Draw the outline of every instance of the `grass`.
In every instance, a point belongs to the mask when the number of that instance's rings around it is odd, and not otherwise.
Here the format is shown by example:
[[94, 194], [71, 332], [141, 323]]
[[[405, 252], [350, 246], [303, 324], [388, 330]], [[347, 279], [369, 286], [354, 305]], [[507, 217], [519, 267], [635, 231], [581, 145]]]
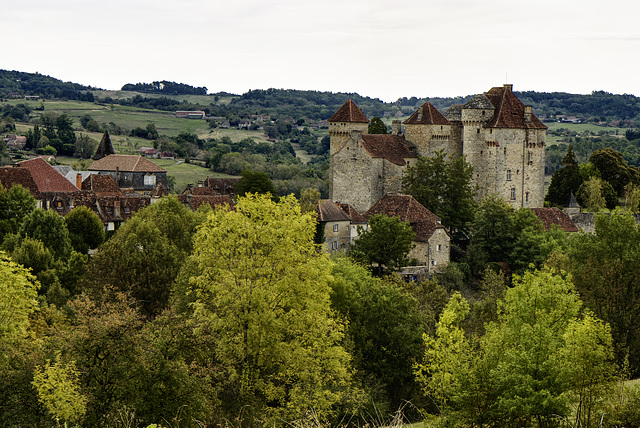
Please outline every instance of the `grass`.
[[167, 170], [167, 175], [175, 177], [175, 189], [176, 193], [180, 193], [185, 189], [188, 184], [197, 184], [198, 181], [206, 179], [206, 177], [232, 177], [232, 176], [225, 174], [213, 172], [210, 169], [193, 164], [185, 162], [181, 160], [155, 159], [148, 159], [157, 165]]
[[563, 136], [551, 135], [549, 131], [564, 128], [569, 130], [578, 134], [589, 132], [595, 135], [601, 132], [604, 132], [609, 135], [617, 135], [623, 138], [627, 128], [620, 128], [596, 125], [592, 123], [584, 123], [578, 124], [568, 123], [548, 122], [544, 124], [549, 127], [546, 140], [548, 145], [553, 145], [565, 142], [566, 137]]

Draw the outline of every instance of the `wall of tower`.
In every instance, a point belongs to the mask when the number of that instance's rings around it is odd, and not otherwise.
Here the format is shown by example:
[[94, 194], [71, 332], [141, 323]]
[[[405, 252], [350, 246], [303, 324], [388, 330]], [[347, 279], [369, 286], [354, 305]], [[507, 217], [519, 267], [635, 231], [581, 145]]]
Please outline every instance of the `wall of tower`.
[[451, 135], [451, 125], [436, 125], [414, 124], [406, 124], [404, 135], [407, 140], [416, 146], [416, 151], [419, 156], [428, 156], [439, 150], [444, 150], [447, 155], [451, 156], [456, 154], [456, 148], [452, 146]]
[[461, 113], [462, 119], [462, 131], [463, 153], [466, 157], [466, 161], [473, 167], [473, 184], [478, 186], [477, 200], [481, 200], [489, 194], [493, 188], [493, 179], [495, 166], [491, 166], [491, 162], [495, 165], [495, 157], [493, 161], [487, 149], [485, 133], [490, 131], [483, 127], [493, 113], [493, 110], [470, 109], [463, 109]]
[[333, 188], [336, 181], [335, 173], [336, 171], [336, 164], [334, 161], [335, 154], [340, 152], [346, 145], [350, 141], [354, 138], [352, 135], [353, 133], [360, 134], [368, 132], [368, 123], [340, 122], [329, 122], [330, 149], [329, 187], [329, 198], [335, 201]]
[[358, 142], [355, 138], [346, 143], [342, 150], [337, 153], [332, 157], [333, 171], [333, 184], [330, 199], [337, 201], [350, 203], [358, 212], [364, 212], [384, 194], [384, 165], [381, 158], [372, 158]]

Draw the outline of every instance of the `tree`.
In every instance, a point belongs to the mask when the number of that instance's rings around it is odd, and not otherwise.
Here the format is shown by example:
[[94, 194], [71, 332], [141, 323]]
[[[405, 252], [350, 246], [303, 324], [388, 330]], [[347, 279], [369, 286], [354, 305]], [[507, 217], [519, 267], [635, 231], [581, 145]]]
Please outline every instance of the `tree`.
[[[597, 212], [602, 210], [608, 205], [603, 194], [603, 190], [604, 182], [599, 178], [593, 177], [582, 183], [582, 184], [576, 193], [576, 199], [578, 203], [588, 211]], [[617, 201], [617, 196], [614, 191], [615, 197]]]
[[384, 123], [379, 117], [375, 116], [371, 120], [368, 126], [368, 133], [371, 134], [387, 134], [387, 127]]
[[300, 202], [301, 208], [303, 212], [315, 212], [318, 208], [318, 202], [321, 196], [320, 191], [315, 188], [305, 188], [301, 190]]
[[353, 363], [357, 379], [367, 393], [369, 402], [375, 403], [377, 410], [383, 414], [391, 413], [399, 408], [404, 402], [415, 398], [416, 385], [413, 373], [413, 364], [419, 360], [422, 350], [422, 334], [427, 324], [427, 316], [419, 309], [417, 300], [389, 277], [382, 279], [375, 278], [364, 268], [354, 263], [347, 258], [338, 258], [333, 269], [331, 285], [332, 290], [331, 297], [332, 307], [347, 321], [346, 342], [352, 347]]
[[60, 361], [60, 354], [57, 354], [55, 362], [52, 365], [51, 360], [47, 360], [45, 365], [37, 369], [32, 382], [37, 391], [39, 400], [56, 421], [56, 425], [63, 419], [65, 427], [67, 422], [76, 422], [80, 420], [86, 411], [86, 397], [81, 394], [78, 382], [78, 378], [79, 374], [73, 362], [66, 364]]
[[605, 148], [594, 151], [589, 158], [589, 162], [593, 164], [599, 171], [603, 180], [609, 183], [613, 188], [618, 196], [623, 196], [625, 186], [630, 182], [634, 184], [640, 184], [640, 173], [637, 167], [628, 165], [621, 153], [610, 148]]
[[22, 266], [12, 261], [4, 252], [0, 252], [0, 341], [11, 336], [17, 336], [24, 335], [29, 325], [29, 316], [37, 309], [37, 293], [39, 285], [32, 274]]
[[415, 235], [409, 223], [404, 222], [396, 217], [388, 217], [382, 214], [369, 217], [369, 229], [361, 233], [359, 237], [351, 247], [350, 257], [367, 265], [378, 276], [388, 273], [406, 265], [406, 258], [412, 246]]
[[573, 146], [569, 144], [566, 154], [562, 160], [562, 167], [553, 173], [547, 193], [545, 197], [545, 201], [554, 206], [563, 207], [568, 203], [572, 193], [575, 195], [583, 181], [583, 179], [580, 173], [580, 168], [573, 152]]
[[442, 224], [446, 226], [458, 242], [464, 240], [469, 231], [469, 226], [474, 217], [477, 206], [475, 200], [476, 190], [472, 184], [473, 168], [461, 157], [448, 160], [445, 151], [439, 151], [432, 156], [419, 158], [417, 165], [408, 167], [402, 179], [403, 192], [411, 195], [419, 202], [442, 219]]
[[87, 254], [89, 249], [95, 249], [104, 242], [105, 238], [104, 226], [98, 216], [88, 208], [83, 206], [78, 206], [66, 215], [64, 219], [69, 233], [70, 240], [75, 251], [85, 254]]
[[315, 220], [312, 214], [303, 214], [294, 196], [283, 197], [278, 204], [265, 195], [251, 195], [239, 200], [235, 211], [224, 209], [213, 211], [197, 233], [192, 263], [191, 284], [197, 299], [194, 303], [193, 319], [199, 332], [210, 334], [214, 339], [215, 346], [210, 350], [224, 371], [227, 415], [235, 417], [241, 412], [254, 418], [260, 415], [263, 421], [279, 419], [291, 420], [302, 416], [310, 408], [322, 415], [341, 399], [348, 378], [346, 353], [340, 345], [343, 335], [342, 327], [330, 314], [329, 285], [331, 264], [326, 255], [319, 252], [313, 242]]
[[[121, 291], [129, 293], [140, 303], [142, 314], [154, 316], [158, 314], [167, 306], [171, 289], [181, 266], [192, 250], [192, 239], [196, 228], [203, 218], [202, 214], [193, 212], [181, 204], [176, 197], [166, 197], [137, 213], [121, 227], [117, 231], [115, 235], [105, 243], [93, 257], [81, 284], [84, 289], [95, 295], [101, 293], [104, 285], [110, 285]], [[119, 267], [113, 270], [114, 265]]]
[[36, 209], [29, 214], [25, 219], [20, 230], [21, 237], [28, 237], [42, 241], [46, 248], [48, 248], [57, 259], [66, 260], [70, 255], [72, 248], [67, 228], [64, 219], [60, 215], [53, 211], [40, 209]]
[[277, 194], [274, 188], [271, 180], [268, 174], [264, 172], [245, 170], [243, 170], [241, 179], [236, 186], [236, 191], [239, 197], [250, 193], [269, 194], [273, 197], [277, 197]]
[[0, 242], [4, 239], [5, 235], [18, 232], [24, 219], [36, 208], [36, 202], [28, 190], [19, 185], [14, 185], [8, 191], [0, 184]]
[[621, 366], [627, 356], [633, 375], [640, 373], [640, 327], [634, 320], [640, 317], [640, 291], [637, 279], [640, 275], [640, 232], [631, 214], [615, 213], [595, 215], [595, 233], [576, 236], [570, 242], [567, 261], [559, 266], [572, 274], [574, 282], [586, 305], [590, 309], [600, 318], [610, 324], [617, 361]]
[[84, 135], [81, 135], [74, 144], [74, 156], [84, 159], [90, 159], [95, 152], [98, 145], [98, 142], [94, 139]]

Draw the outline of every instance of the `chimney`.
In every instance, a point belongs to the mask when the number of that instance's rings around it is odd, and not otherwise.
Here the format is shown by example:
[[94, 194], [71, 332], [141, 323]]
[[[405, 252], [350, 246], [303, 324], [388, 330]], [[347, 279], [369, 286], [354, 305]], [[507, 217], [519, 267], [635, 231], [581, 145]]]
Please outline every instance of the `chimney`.
[[504, 88], [509, 90], [510, 91], [514, 90], [513, 89], [513, 84], [504, 84]]
[[79, 173], [77, 173], [76, 176], [76, 186], [78, 189], [82, 189], [82, 175]]
[[392, 123], [392, 135], [400, 135], [401, 133], [401, 121], [399, 120], [393, 120]]
[[525, 105], [524, 116], [526, 122], [529, 123], [531, 122], [532, 118], [532, 106], [530, 105]]
[[116, 174], [115, 181], [119, 188], [120, 186], [120, 180], [119, 182], [120, 175], [119, 166], [116, 166]]

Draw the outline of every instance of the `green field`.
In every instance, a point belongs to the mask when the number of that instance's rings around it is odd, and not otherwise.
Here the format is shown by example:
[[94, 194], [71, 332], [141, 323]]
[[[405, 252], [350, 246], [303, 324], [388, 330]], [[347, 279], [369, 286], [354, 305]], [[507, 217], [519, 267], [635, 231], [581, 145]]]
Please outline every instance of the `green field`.
[[554, 135], [551, 135], [549, 131], [564, 128], [579, 134], [590, 133], [596, 135], [603, 133], [610, 135], [616, 135], [623, 137], [627, 129], [625, 128], [620, 128], [605, 126], [601, 126], [590, 123], [573, 124], [573, 123], [544, 122], [544, 123], [548, 128], [546, 141], [548, 145], [554, 145], [563, 142], [566, 137]]

